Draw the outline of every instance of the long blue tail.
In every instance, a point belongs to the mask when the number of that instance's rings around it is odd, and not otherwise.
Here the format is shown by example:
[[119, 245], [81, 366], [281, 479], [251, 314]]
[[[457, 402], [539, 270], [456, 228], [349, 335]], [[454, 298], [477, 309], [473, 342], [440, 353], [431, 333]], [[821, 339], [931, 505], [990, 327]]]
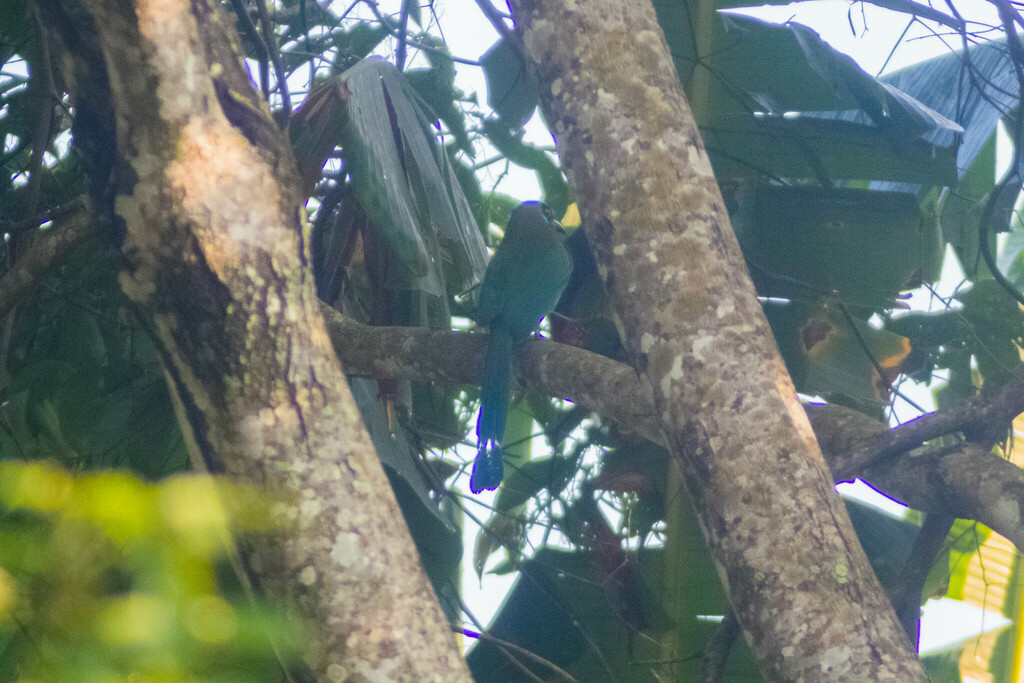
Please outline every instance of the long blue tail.
[[475, 460], [469, 487], [473, 493], [496, 488], [502, 480], [503, 472], [502, 442], [508, 413], [513, 342], [511, 335], [501, 328], [491, 330], [485, 367], [485, 374], [481, 398], [481, 407], [477, 425], [477, 432], [479, 452]]

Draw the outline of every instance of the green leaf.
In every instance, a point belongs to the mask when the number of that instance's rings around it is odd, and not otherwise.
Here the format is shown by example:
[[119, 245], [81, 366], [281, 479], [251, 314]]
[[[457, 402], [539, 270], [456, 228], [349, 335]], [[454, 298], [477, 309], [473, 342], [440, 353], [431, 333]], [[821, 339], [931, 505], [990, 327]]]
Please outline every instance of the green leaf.
[[[484, 246], [471, 211], [445, 155], [437, 144], [413, 91], [394, 67], [381, 59], [366, 59], [342, 74], [351, 93], [343, 141], [343, 157], [357, 197], [396, 263], [384, 274], [390, 287], [420, 291], [435, 296], [444, 296], [447, 286], [456, 291], [466, 291], [481, 279], [486, 263]], [[442, 273], [442, 264], [450, 264], [450, 268]]]
[[971, 335], [965, 343], [978, 361], [978, 368], [986, 382], [991, 382], [993, 386], [998, 386], [1013, 378], [1021, 363], [1019, 350], [1024, 340], [1024, 315], [1015, 299], [992, 279], [977, 281], [969, 290], [958, 293], [955, 298], [964, 304], [961, 314], [971, 329]]
[[[970, 278], [977, 274], [980, 261], [979, 242], [979, 221], [985, 204], [995, 185], [995, 165], [996, 161], [995, 142], [996, 137], [993, 132], [957, 185], [949, 191], [941, 205], [940, 220], [945, 240], [952, 245], [965, 274]], [[989, 231], [990, 249], [996, 250], [995, 234]], [[984, 268], [981, 273], [988, 273]]]
[[912, 312], [888, 320], [885, 327], [890, 331], [909, 338], [915, 347], [921, 346], [936, 347], [943, 345], [952, 345], [959, 346], [971, 333], [970, 326], [959, 311], [941, 311], [936, 313], [922, 312]]
[[[714, 75], [706, 111], [715, 113], [760, 111], [781, 114], [788, 112], [839, 112], [858, 110], [867, 115], [875, 125], [892, 134], [892, 139], [917, 137], [931, 130], [959, 131], [959, 125], [863, 71], [851, 58], [833, 49], [812, 30], [793, 21], [780, 25], [753, 18], [729, 14], [720, 16], [713, 28], [712, 49], [703, 54], [699, 63]], [[663, 25], [673, 56], [682, 63], [681, 74], [691, 73], [695, 61], [691, 34], [679, 24]], [[659, 18], [672, 16], [668, 8]]]
[[[482, 576], [488, 560], [493, 553], [503, 548], [507, 551], [509, 561], [513, 566], [517, 563], [511, 558], [518, 558], [525, 544], [526, 538], [526, 527], [522, 519], [506, 514], [494, 514], [478, 532], [474, 546], [473, 565], [478, 578]], [[494, 570], [498, 573], [507, 573], [510, 569], [499, 569]]]
[[550, 207], [556, 216], [563, 216], [569, 204], [569, 190], [564, 176], [560, 168], [546, 152], [524, 142], [521, 133], [513, 134], [498, 121], [493, 119], [485, 119], [482, 124], [485, 135], [508, 160], [515, 164], [535, 171], [544, 194], [543, 199]]
[[446, 148], [455, 175], [471, 209], [480, 232], [486, 243], [486, 235], [488, 226], [487, 217], [487, 209], [483, 200], [483, 192], [479, 180], [471, 167], [457, 156], [454, 146], [450, 145]]
[[956, 176], [954, 134], [962, 130], [958, 124], [890, 85], [867, 74], [847, 56], [834, 50], [809, 28], [793, 22], [778, 25], [747, 17], [708, 13], [705, 4], [687, 8], [663, 0], [654, 3], [683, 84], [720, 178], [763, 174], [775, 178], [813, 179], [828, 185], [835, 179], [900, 180], [913, 183], [951, 183]]
[[482, 194], [482, 201], [484, 205], [488, 222], [495, 225], [502, 226], [506, 226], [513, 208], [522, 200], [513, 197], [509, 195], [495, 192], [487, 192]]
[[809, 295], [835, 295], [845, 300], [882, 309], [888, 307], [899, 292], [917, 285], [922, 271], [934, 269], [928, 263], [933, 257], [936, 225], [923, 220], [914, 194], [865, 190], [760, 185], [755, 192], [738, 197], [733, 221], [737, 235], [760, 292], [766, 296]]
[[347, 122], [347, 110], [350, 94], [343, 80], [336, 78], [328, 78], [315, 83], [303, 103], [293, 111], [288, 123], [288, 132], [302, 186], [304, 196], [310, 195], [316, 183], [320, 180], [325, 162], [342, 140]]
[[443, 42], [431, 36], [424, 35], [417, 39], [435, 48], [425, 53], [430, 65], [430, 69], [411, 69], [404, 72], [405, 78], [434, 116], [445, 123], [458, 148], [472, 158], [474, 153], [465, 125], [465, 115], [456, 102], [464, 98], [463, 93], [455, 88], [455, 74], [454, 63]]
[[921, 662], [930, 681], [941, 681], [945, 683], [961, 683], [960, 662], [965, 646], [961, 646], [952, 650], [939, 652], [921, 657]]
[[946, 597], [963, 601], [970, 559], [979, 549], [991, 532], [987, 527], [971, 520], [965, 520], [957, 519], [948, 536], [947, 543], [950, 547], [948, 558], [948, 590]]
[[[1005, 39], [971, 45], [966, 54], [961, 51], [953, 52], [921, 62], [882, 77], [882, 81], [899, 89], [925, 105], [960, 124], [965, 131], [959, 136], [959, 149], [956, 162], [961, 176], [973, 165], [977, 156], [983, 152], [1004, 112], [1013, 110], [1018, 104], [1016, 100], [1018, 87], [1014, 68], [1008, 56]], [[937, 130], [925, 137], [938, 145], [947, 146], [954, 143], [954, 131]]]
[[889, 402], [887, 379], [880, 377], [871, 358], [884, 369], [895, 372], [910, 350], [909, 340], [885, 330], [876, 329], [861, 320], [853, 319], [856, 330], [852, 329], [845, 316], [833, 306], [824, 305], [818, 306], [791, 304], [766, 306], [765, 311], [783, 357], [799, 392], [827, 397], [844, 396], [863, 406], [879, 406]]
[[379, 23], [360, 22], [348, 30], [336, 29], [331, 32], [330, 37], [337, 54], [334, 60], [333, 69], [335, 73], [342, 72], [368, 57], [373, 51], [389, 34], [387, 27]]
[[421, 469], [413, 435], [396, 420], [390, 421], [378, 397], [377, 382], [362, 378], [353, 378], [350, 383], [354, 399], [390, 481], [420, 555], [424, 568], [437, 589], [453, 578], [462, 554], [461, 532], [446, 511], [441, 510], [432, 495], [432, 482], [427, 481]]
[[79, 370], [77, 366], [62, 359], [54, 358], [48, 358], [23, 365], [11, 378], [7, 390], [13, 394], [23, 391], [29, 391], [35, 396], [50, 396], [66, 381]]
[[[659, 670], [660, 646], [657, 640], [670, 626], [650, 592], [650, 578], [657, 573], [662, 551], [643, 551], [630, 565], [629, 580], [614, 581], [601, 571], [589, 553], [564, 551], [544, 548], [532, 559], [523, 563], [518, 581], [489, 630], [490, 635], [518, 646], [566, 670], [578, 681], [626, 680], [642, 682], [666, 679], [654, 677]], [[474, 680], [480, 682], [520, 680], [522, 666], [545, 680], [551, 680], [552, 669], [537, 659], [513, 655], [515, 662], [511, 662], [509, 652], [488, 641], [480, 641], [467, 657]], [[630, 623], [646, 623], [645, 632], [637, 634]], [[706, 622], [703, 633], [710, 635], [717, 625]]]
[[22, 42], [35, 34], [29, 23], [30, 14], [28, 10], [28, 3], [23, 0], [0, 0], [0, 65], [5, 64], [19, 47], [24, 48]]
[[522, 128], [532, 116], [538, 104], [539, 96], [537, 84], [527, 68], [518, 49], [502, 38], [493, 45], [480, 59], [488, 89], [487, 103], [498, 116], [506, 130], [517, 130]]
[[205, 477], [177, 477], [154, 486], [123, 472], [80, 475], [42, 464], [4, 463], [0, 471], [2, 510], [0, 521], [0, 633], [5, 655], [0, 661], [0, 679], [49, 681], [178, 680], [213, 682], [280, 680], [282, 667], [297, 666], [303, 644], [302, 627], [296, 620], [240, 586], [232, 571], [221, 571], [232, 534], [240, 530], [269, 531], [268, 499], [255, 491]]
[[495, 504], [495, 511], [507, 513], [514, 511], [547, 488], [560, 485], [572, 473], [574, 463], [569, 459], [559, 455], [531, 460], [514, 468], [506, 468], [506, 474], [499, 491]]
[[956, 182], [956, 151], [954, 147], [939, 147], [923, 139], [908, 137], [895, 144], [886, 132], [873, 125], [850, 121], [803, 116], [751, 116], [745, 113], [712, 113], [700, 128], [717, 176], [727, 178], [758, 176], [798, 178], [857, 179], [897, 181], [909, 183], [950, 185]]

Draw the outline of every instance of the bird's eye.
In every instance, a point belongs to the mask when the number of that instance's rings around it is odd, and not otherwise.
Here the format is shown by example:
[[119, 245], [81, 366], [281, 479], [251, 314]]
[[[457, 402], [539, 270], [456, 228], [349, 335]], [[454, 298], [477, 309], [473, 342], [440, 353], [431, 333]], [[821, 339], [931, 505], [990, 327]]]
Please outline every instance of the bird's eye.
[[546, 204], [542, 204], [541, 208], [543, 217], [549, 221], [555, 221], [555, 216], [551, 210]]

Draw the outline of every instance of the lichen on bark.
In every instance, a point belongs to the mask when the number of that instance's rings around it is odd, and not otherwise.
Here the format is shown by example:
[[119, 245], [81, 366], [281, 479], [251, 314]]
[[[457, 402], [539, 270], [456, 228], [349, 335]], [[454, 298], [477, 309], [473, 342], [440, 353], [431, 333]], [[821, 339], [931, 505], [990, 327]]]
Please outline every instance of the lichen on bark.
[[545, 116], [555, 136], [561, 161], [577, 194], [583, 219], [631, 361], [653, 390], [657, 420], [682, 473], [740, 623], [767, 675], [774, 680], [922, 680], [922, 672], [855, 536], [763, 316], [697, 130], [650, 3], [601, 0], [547, 2], [513, 0], [515, 26], [537, 70]]
[[[282, 527], [276, 536], [246, 539], [243, 556], [266, 590], [294, 600], [313, 627], [305, 657], [319, 681], [468, 679], [468, 672], [419, 561], [391, 489], [364, 428], [324, 326], [308, 266], [308, 228], [302, 219], [298, 180], [287, 139], [275, 125], [232, 48], [239, 42], [219, 3], [202, 0], [82, 0], [64, 19], [81, 18], [79, 45], [99, 46], [99, 51], [70, 50], [73, 57], [109, 74], [109, 91], [76, 92], [76, 98], [108, 98], [119, 161], [112, 209], [124, 226], [121, 285], [157, 341], [183, 430], [196, 465], [268, 488]], [[59, 14], [58, 0], [42, 0]]]

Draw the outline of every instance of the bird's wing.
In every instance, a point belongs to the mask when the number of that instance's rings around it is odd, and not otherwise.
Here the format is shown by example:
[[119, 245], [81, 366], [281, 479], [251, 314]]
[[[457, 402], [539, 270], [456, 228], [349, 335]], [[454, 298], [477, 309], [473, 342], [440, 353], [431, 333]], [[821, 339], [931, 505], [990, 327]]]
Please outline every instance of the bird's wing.
[[515, 263], [515, 254], [508, 249], [497, 248], [488, 265], [484, 279], [480, 287], [480, 293], [474, 313], [474, 321], [483, 326], [489, 326], [496, 316], [500, 315], [507, 305], [510, 289], [515, 286], [509, 281], [514, 278], [519, 264]]

